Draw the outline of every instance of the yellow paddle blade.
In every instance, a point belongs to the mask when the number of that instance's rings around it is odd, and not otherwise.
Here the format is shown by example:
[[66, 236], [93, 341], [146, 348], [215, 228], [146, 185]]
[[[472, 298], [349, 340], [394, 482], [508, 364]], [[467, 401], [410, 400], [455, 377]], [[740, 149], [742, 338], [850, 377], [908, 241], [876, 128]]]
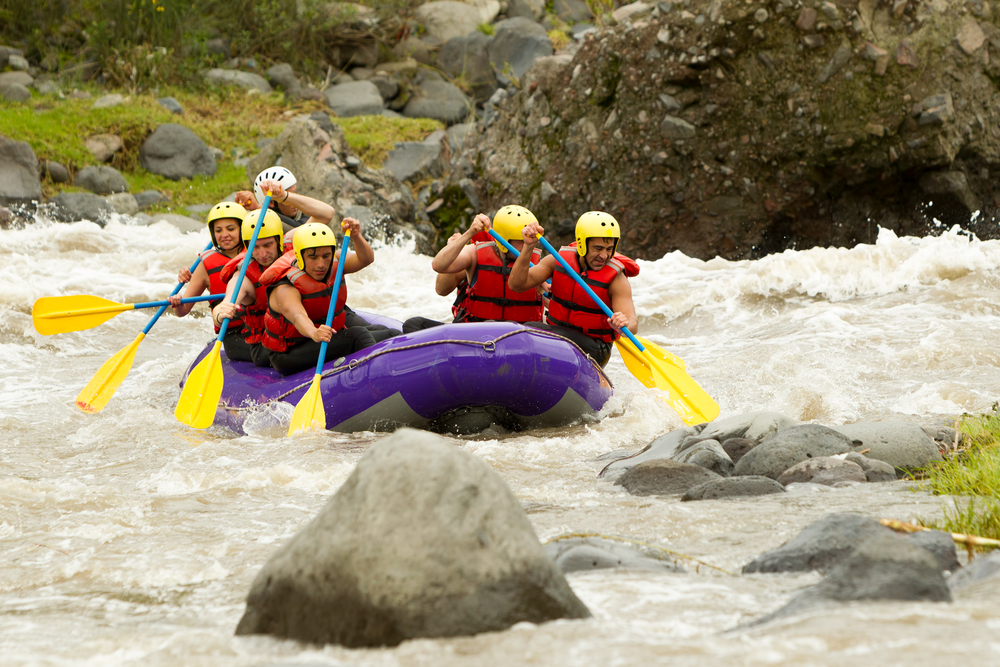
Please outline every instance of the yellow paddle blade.
[[114, 394], [131, 369], [136, 353], [137, 348], [146, 335], [142, 332], [131, 343], [106, 361], [76, 398], [76, 406], [84, 412], [95, 413], [103, 409]]
[[623, 337], [615, 342], [616, 347], [621, 355], [624, 362], [629, 371], [645, 386], [651, 388], [656, 388], [656, 382], [653, 377], [649, 363], [636, 348], [627, 338]]
[[656, 387], [667, 393], [666, 403], [680, 415], [686, 426], [712, 421], [719, 415], [720, 409], [717, 403], [682, 369], [659, 360], [646, 353], [645, 358], [648, 362]]
[[91, 295], [69, 295], [71, 296], [43, 297], [33, 303], [32, 314], [33, 324], [38, 332], [43, 335], [50, 335], [78, 331], [96, 327], [120, 313], [134, 308], [134, 304], [122, 304]]
[[292, 416], [288, 432], [289, 437], [302, 430], [322, 430], [326, 428], [325, 411], [320, 390], [321, 374], [315, 374], [311, 385], [309, 389], [296, 406]]
[[[636, 336], [637, 338], [651, 355], [661, 360], [683, 369], [686, 369], [686, 362], [682, 359], [645, 338]], [[627, 338], [623, 338], [624, 341], [638, 351]]]
[[180, 422], [195, 428], [207, 428], [213, 423], [223, 388], [223, 375], [220, 354], [222, 343], [217, 340], [211, 351], [189, 374], [175, 410], [175, 416]]

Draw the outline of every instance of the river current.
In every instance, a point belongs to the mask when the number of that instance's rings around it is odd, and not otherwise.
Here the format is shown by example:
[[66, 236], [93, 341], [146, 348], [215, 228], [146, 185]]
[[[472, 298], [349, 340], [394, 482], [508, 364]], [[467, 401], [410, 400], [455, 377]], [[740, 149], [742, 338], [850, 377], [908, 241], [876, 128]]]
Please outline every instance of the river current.
[[[602, 570], [568, 575], [569, 584], [594, 614], [590, 620], [518, 625], [506, 631], [462, 638], [410, 641], [391, 649], [353, 650], [234, 635], [251, 581], [268, 557], [318, 512], [381, 433], [313, 434], [288, 439], [272, 426], [238, 436], [222, 429], [192, 430], [172, 417], [182, 373], [213, 334], [204, 303], [183, 320], [166, 314], [141, 344], [128, 377], [103, 412], [88, 416], [74, 406], [74, 397], [106, 360], [134, 339], [153, 312], [126, 312], [93, 330], [47, 337], [32, 328], [30, 308], [39, 296], [91, 294], [126, 303], [164, 298], [206, 240], [206, 234], [183, 234], [164, 223], [142, 228], [115, 218], [106, 225], [38, 222], [0, 235], [0, 510], [0, 665], [192, 667], [363, 665], [713, 665], [998, 664], [1000, 611], [992, 591], [971, 591], [950, 604], [908, 603], [853, 604], [811, 612], [742, 632], [723, 632], [781, 607], [797, 590], [820, 580], [817, 574], [735, 576], [744, 564], [830, 512], [854, 512], [880, 518], [935, 519], [952, 499], [934, 497], [903, 482], [793, 492], [754, 499], [684, 503], [675, 498], [634, 497], [596, 476], [607, 452], [638, 449], [682, 422], [615, 357], [607, 368], [616, 390], [600, 421], [540, 432], [449, 440], [488, 461], [520, 498], [542, 542], [571, 532], [625, 536], [687, 555], [686, 574]], [[632, 284], [642, 334], [686, 360], [690, 374], [720, 403], [723, 417], [770, 409], [806, 423], [838, 424], [898, 417], [929, 425], [966, 411], [988, 411], [1000, 392], [1000, 241], [981, 242], [957, 230], [926, 238], [899, 238], [883, 229], [873, 245], [789, 251], [754, 261], [700, 261], [676, 252], [642, 265]], [[447, 320], [450, 302], [434, 294], [430, 260], [405, 245], [376, 247], [376, 264], [347, 278], [352, 307], [403, 319], [416, 314]]]

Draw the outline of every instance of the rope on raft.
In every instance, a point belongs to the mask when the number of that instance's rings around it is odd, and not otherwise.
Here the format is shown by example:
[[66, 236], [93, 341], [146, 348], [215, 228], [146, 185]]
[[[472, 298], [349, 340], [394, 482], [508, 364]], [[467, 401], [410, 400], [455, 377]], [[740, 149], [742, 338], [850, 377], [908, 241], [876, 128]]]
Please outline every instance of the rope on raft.
[[[539, 329], [524, 328], [509, 332], [487, 341], [455, 339], [437, 340], [378, 350], [362, 358], [353, 360], [346, 364], [342, 363], [334, 368], [324, 371], [320, 377], [325, 378], [349, 370], [353, 370], [364, 364], [384, 355], [443, 344], [453, 344], [475, 346], [481, 347], [485, 350], [491, 352], [496, 349], [496, 344], [509, 337], [521, 334], [527, 334], [559, 339], [560, 341], [568, 343], [578, 350], [583, 356], [592, 362], [595, 367], [608, 383], [609, 386], [613, 386], [610, 380], [599, 365], [574, 342], [557, 334]], [[258, 404], [242, 407], [234, 407], [226, 406], [227, 410], [235, 412], [256, 410], [262, 405], [282, 400], [288, 396], [311, 385], [311, 379], [279, 395], [267, 400], [264, 404]]]

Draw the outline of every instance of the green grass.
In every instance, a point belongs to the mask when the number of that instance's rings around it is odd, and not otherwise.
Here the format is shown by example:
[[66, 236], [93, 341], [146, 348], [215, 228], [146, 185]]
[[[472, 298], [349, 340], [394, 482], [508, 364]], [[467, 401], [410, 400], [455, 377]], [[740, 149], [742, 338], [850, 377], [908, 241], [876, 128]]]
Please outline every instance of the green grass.
[[[201, 94], [176, 89], [161, 90], [158, 96], [174, 96], [186, 110], [180, 117], [160, 107], [153, 94], [132, 95], [123, 105], [106, 109], [92, 109], [94, 99], [107, 92], [93, 89], [94, 98], [83, 100], [60, 100], [53, 96], [35, 96], [29, 104], [0, 103], [0, 134], [30, 143], [39, 160], [59, 161], [73, 172], [97, 162], [85, 146], [86, 139], [95, 134], [116, 134], [122, 138], [123, 147], [110, 164], [123, 173], [132, 193], [156, 189], [171, 198], [170, 210], [182, 209], [187, 205], [216, 203], [235, 190], [247, 189], [249, 185], [245, 169], [233, 163], [234, 150], [251, 157], [257, 153], [256, 143], [260, 138], [277, 136], [288, 119], [287, 111], [296, 115], [324, 107], [313, 101], [289, 106], [279, 92], [266, 95], [248, 95], [240, 89], [223, 89]], [[162, 123], [178, 123], [189, 128], [207, 144], [224, 151], [215, 176], [172, 181], [147, 171], [140, 166], [139, 150], [145, 137]], [[367, 166], [378, 169], [397, 141], [419, 141], [444, 125], [431, 119], [392, 119], [380, 116], [350, 118], [333, 118], [344, 130], [348, 143]], [[46, 180], [43, 185], [46, 196], [50, 197], [63, 190], [76, 190], [70, 186], [61, 186]]]
[[958, 422], [956, 427], [963, 435], [963, 441], [969, 446], [943, 462], [935, 464], [925, 469], [922, 475], [922, 486], [936, 495], [968, 497], [968, 503], [960, 503], [954, 508], [944, 508], [941, 520], [921, 520], [925, 526], [949, 532], [969, 534], [1000, 540], [1000, 414], [995, 407], [994, 412], [981, 415], [965, 415]]

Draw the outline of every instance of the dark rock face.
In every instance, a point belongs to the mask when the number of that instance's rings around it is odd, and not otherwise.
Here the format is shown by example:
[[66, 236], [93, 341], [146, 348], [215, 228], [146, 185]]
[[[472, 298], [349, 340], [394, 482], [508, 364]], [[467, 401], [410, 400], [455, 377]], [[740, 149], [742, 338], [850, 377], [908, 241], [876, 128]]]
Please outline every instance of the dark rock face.
[[[825, 571], [846, 559], [861, 544], [870, 538], [885, 535], [895, 536], [894, 532], [873, 519], [857, 515], [831, 514], [809, 525], [793, 539], [779, 547], [763, 554], [744, 566], [743, 573], [786, 572], [818, 570]], [[930, 553], [940, 571], [956, 571], [958, 564], [954, 544], [949, 535], [935, 531], [927, 531], [899, 538], [910, 542]], [[937, 536], [924, 536], [936, 532]]]
[[140, 149], [140, 160], [143, 167], [149, 171], [163, 176], [171, 180], [191, 179], [197, 174], [213, 176], [217, 169], [216, 161], [207, 145], [189, 129], [183, 126], [171, 123], [160, 125], [147, 137]]
[[713, 499], [767, 495], [786, 492], [783, 486], [774, 480], [761, 476], [743, 476], [706, 482], [690, 488], [682, 497], [682, 501], [708, 500]]
[[734, 471], [734, 475], [763, 475], [776, 479], [787, 470], [796, 464], [811, 458], [831, 456], [853, 451], [854, 444], [851, 439], [825, 426], [806, 424], [783, 429], [743, 456]]
[[[967, 16], [958, 0], [944, 0], [939, 11], [925, 13], [917, 23], [858, 0], [838, 4], [841, 19], [812, 21], [794, 15], [760, 24], [741, 2], [694, 0], [685, 9], [645, 18], [640, 28], [624, 24], [586, 36], [570, 63], [535, 77], [529, 71], [520, 91], [514, 89], [479, 142], [480, 191], [491, 193], [483, 205], [492, 209], [510, 201], [523, 202], [542, 220], [575, 219], [588, 209], [611, 211], [624, 227], [623, 251], [637, 257], [658, 258], [675, 249], [701, 259], [758, 257], [792, 247], [845, 246], [874, 242], [878, 225], [902, 235], [934, 234], [936, 217], [945, 229], [959, 223], [982, 238], [998, 238], [1000, 228], [995, 224], [1000, 198], [1000, 106], [995, 104], [1000, 61], [987, 55], [994, 38], [979, 43], [956, 39]], [[575, 0], [557, 0], [552, 9], [562, 17], [584, 4]], [[799, 45], [821, 22], [826, 28], [802, 51]], [[547, 182], [562, 196], [543, 198], [538, 184]], [[991, 36], [989, 19], [973, 18]], [[709, 18], [700, 24], [685, 17], [688, 13]], [[555, 235], [554, 243], [572, 240], [566, 235]], [[982, 215], [969, 221], [977, 205]]]
[[614, 484], [624, 487], [631, 495], [667, 495], [682, 494], [698, 484], [722, 478], [719, 475], [697, 465], [662, 459], [644, 462], [628, 469]]
[[237, 634], [266, 634], [318, 643], [335, 643], [351, 647], [395, 645], [409, 638], [458, 636], [501, 630], [521, 621], [537, 623], [558, 618], [584, 618], [590, 615], [538, 541], [517, 499], [495, 472], [481, 459], [431, 434], [403, 428], [370, 448], [353, 472], [318, 516], [269, 559], [254, 581]]

